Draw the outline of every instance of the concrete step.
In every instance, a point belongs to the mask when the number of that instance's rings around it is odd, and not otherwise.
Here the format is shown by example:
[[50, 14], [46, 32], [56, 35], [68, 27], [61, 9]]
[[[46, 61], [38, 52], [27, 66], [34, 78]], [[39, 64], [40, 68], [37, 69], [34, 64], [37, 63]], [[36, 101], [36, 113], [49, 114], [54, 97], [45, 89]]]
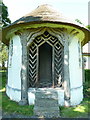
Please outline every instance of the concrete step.
[[39, 116], [43, 117], [42, 116], [47, 118], [50, 117], [60, 117], [60, 114], [58, 102], [58, 96], [57, 91], [56, 91], [53, 89], [39, 89], [41, 90], [37, 90], [35, 94], [35, 100], [34, 113], [35, 115], [41, 117]]
[[47, 99], [49, 98], [46, 99], [42, 98], [44, 99], [40, 98], [42, 99], [36, 99], [35, 101], [35, 105], [38, 106], [42, 107], [40, 106], [45, 107], [47, 106], [48, 107], [56, 107], [58, 103], [58, 101], [53, 99]]
[[43, 112], [46, 111], [55, 111], [53, 112], [57, 111], [55, 112], [59, 111], [59, 107], [44, 107], [44, 108], [39, 106], [35, 106], [35, 111], [39, 111], [39, 110]]
[[60, 115], [59, 111], [48, 111], [50, 112], [46, 111], [41, 111], [39, 110], [34, 112], [36, 116], [40, 117], [51, 118], [56, 118], [60, 117]]

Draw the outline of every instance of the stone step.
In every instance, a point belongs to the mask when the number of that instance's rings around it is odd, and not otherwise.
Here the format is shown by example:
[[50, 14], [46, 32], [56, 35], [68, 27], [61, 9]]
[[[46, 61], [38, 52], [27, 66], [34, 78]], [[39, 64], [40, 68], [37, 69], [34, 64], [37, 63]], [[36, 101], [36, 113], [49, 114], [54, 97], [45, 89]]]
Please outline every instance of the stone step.
[[59, 107], [43, 107], [45, 108], [38, 106], [33, 107], [35, 108], [35, 111], [39, 111], [39, 110], [43, 112], [46, 111], [55, 111], [53, 112], [57, 111], [55, 112], [59, 111]]
[[48, 99], [52, 98], [56, 100], [59, 99], [54, 95], [49, 95], [51, 94], [48, 95], [43, 93], [43, 95], [42, 93], [40, 97], [40, 93], [35, 93], [37, 94], [37, 98], [41, 98], [39, 99], [44, 98], [48, 98]]
[[38, 90], [35, 95], [38, 97], [36, 98], [50, 98], [57, 99], [57, 93], [55, 91], [47, 89], [41, 89], [43, 90]]
[[60, 114], [58, 102], [58, 98], [57, 91], [56, 91], [53, 89], [40, 89], [36, 91], [35, 96], [35, 101], [34, 110], [34, 114], [40, 117], [40, 116], [47, 117], [47, 118], [50, 117], [60, 117]]
[[38, 102], [35, 102], [36, 107], [37, 106], [48, 107], [56, 107], [58, 103], [58, 101], [57, 100], [49, 99], [41, 99], [37, 100], [39, 99], [34, 100]]
[[60, 117], [60, 115], [59, 111], [49, 111], [51, 112], [45, 111], [41, 111], [37, 110], [39, 111], [34, 111], [35, 115], [41, 117], [52, 118], [56, 118]]
[[46, 118], [51, 117], [60, 117], [60, 114], [59, 107], [43, 107], [45, 108], [36, 106], [34, 108], [34, 113], [35, 115], [41, 117], [39, 116], [48, 117]]

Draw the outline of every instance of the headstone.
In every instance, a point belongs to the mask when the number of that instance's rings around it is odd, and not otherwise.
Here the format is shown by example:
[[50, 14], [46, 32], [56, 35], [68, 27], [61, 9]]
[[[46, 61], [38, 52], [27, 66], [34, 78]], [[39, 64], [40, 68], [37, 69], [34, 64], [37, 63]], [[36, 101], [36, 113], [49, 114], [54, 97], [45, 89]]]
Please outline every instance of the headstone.
[[40, 117], [53, 118], [51, 117], [55, 118], [60, 117], [60, 114], [58, 102], [58, 95], [56, 90], [52, 88], [40, 88], [36, 91], [35, 96], [35, 100], [34, 113], [36, 116]]

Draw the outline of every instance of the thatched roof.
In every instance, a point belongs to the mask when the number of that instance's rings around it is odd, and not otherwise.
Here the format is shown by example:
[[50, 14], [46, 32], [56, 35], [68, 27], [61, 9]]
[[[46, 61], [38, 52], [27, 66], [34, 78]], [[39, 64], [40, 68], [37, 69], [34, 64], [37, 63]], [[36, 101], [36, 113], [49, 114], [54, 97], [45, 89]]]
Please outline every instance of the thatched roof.
[[25, 23], [35, 21], [53, 21], [56, 22], [54, 21], [63, 22], [69, 22], [71, 21], [66, 18], [64, 18], [66, 17], [61, 14], [63, 13], [60, 13], [55, 10], [49, 5], [45, 4], [45, 5], [38, 6], [37, 8], [30, 13], [24, 16], [18, 20], [13, 23], [12, 25], [15, 24]]
[[26, 15], [14, 22], [10, 25], [3, 29], [3, 36], [4, 36], [2, 40], [3, 40], [4, 43], [8, 45], [9, 41], [10, 40], [5, 40], [5, 37], [8, 31], [14, 28], [17, 28], [18, 26], [23, 28], [23, 26], [32, 24], [36, 23], [40, 24], [44, 22], [44, 23], [46, 22], [51, 23], [62, 24], [66, 25], [73, 26], [80, 29], [85, 32], [86, 36], [86, 40], [85, 40], [84, 44], [88, 42], [88, 35], [90, 38], [90, 31], [89, 31], [83, 27], [80, 27], [82, 26], [76, 24], [75, 21], [72, 21], [68, 19], [60, 13], [55, 10], [49, 5], [45, 4], [45, 5], [38, 6], [37, 8], [30, 13]]

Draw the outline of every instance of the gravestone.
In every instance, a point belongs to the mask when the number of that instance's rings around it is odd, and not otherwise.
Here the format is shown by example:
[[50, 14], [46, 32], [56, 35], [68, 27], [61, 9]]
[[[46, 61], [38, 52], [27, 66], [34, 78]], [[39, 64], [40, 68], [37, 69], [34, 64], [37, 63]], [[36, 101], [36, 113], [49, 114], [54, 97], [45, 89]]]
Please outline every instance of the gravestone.
[[40, 88], [36, 91], [35, 96], [35, 103], [34, 110], [34, 114], [39, 117], [44, 117], [49, 118], [54, 117], [55, 118], [60, 117], [60, 114], [58, 102], [58, 95], [56, 90], [52, 88]]

